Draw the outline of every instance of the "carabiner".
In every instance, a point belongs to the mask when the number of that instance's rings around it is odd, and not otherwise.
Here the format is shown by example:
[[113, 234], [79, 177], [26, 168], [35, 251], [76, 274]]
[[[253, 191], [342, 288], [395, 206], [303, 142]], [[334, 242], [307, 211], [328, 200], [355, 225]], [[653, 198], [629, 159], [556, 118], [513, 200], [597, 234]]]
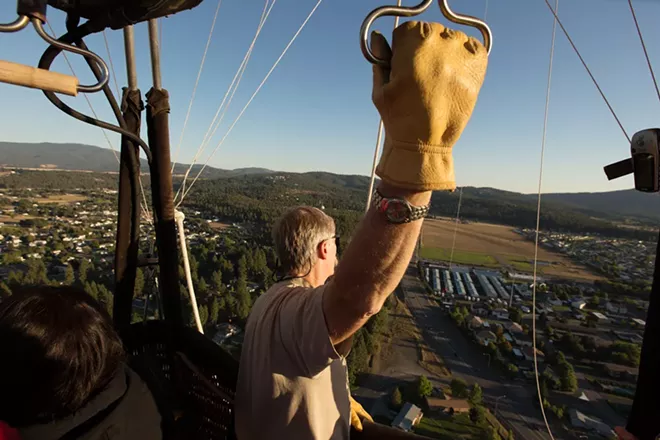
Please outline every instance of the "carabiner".
[[[385, 16], [392, 16], [409, 17], [418, 15], [424, 12], [432, 4], [434, 0], [424, 0], [419, 5], [412, 7], [385, 6], [374, 9], [366, 18], [361, 26], [360, 35], [360, 44], [362, 52], [366, 59], [371, 63], [385, 66], [390, 63], [375, 56], [371, 50], [369, 43], [370, 29], [376, 19]], [[490, 54], [492, 46], [492, 32], [487, 24], [483, 21], [477, 18], [471, 16], [458, 14], [454, 13], [449, 6], [448, 0], [439, 0], [440, 8], [443, 15], [449, 20], [455, 23], [476, 27], [482, 34], [487, 52]]]

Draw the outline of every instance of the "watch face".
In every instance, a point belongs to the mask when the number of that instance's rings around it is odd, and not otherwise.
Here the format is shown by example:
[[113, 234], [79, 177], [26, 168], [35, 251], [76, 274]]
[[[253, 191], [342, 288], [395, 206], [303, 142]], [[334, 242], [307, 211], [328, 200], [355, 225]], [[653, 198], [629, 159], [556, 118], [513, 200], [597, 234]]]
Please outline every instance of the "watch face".
[[409, 218], [410, 214], [410, 208], [406, 202], [402, 200], [395, 199], [391, 199], [387, 205], [387, 216], [390, 221], [396, 223], [400, 223], [405, 221]]

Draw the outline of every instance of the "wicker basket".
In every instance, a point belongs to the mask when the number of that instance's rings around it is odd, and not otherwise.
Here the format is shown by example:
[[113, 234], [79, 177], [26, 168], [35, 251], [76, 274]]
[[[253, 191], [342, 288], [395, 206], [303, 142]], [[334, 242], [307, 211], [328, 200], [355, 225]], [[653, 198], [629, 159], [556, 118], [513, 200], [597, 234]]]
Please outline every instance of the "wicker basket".
[[129, 355], [129, 364], [146, 382], [153, 394], [162, 416], [164, 439], [235, 440], [233, 404], [239, 363], [227, 352], [207, 338], [191, 328], [174, 329], [165, 321], [156, 320], [132, 325], [122, 336]]

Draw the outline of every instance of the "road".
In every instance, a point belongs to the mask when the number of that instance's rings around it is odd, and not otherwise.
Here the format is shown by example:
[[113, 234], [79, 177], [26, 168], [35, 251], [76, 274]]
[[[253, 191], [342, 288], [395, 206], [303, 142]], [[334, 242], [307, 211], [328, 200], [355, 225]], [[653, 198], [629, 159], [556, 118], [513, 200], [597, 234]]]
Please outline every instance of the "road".
[[[415, 266], [410, 266], [401, 284], [406, 303], [416, 321], [418, 327], [422, 330], [425, 341], [437, 354], [443, 357], [447, 366], [455, 377], [462, 378], [470, 384], [476, 382], [482, 387], [485, 402], [493, 409], [495, 405], [495, 399], [500, 398], [497, 407], [497, 416], [507, 427], [512, 429], [517, 438], [528, 440], [550, 440], [539, 408], [534, 405], [535, 398], [531, 387], [505, 378], [496, 370], [489, 368], [488, 359], [455, 325], [449, 316], [441, 310], [425, 291], [417, 277]], [[568, 438], [558, 436], [558, 433], [553, 432], [554, 438], [558, 440]]]

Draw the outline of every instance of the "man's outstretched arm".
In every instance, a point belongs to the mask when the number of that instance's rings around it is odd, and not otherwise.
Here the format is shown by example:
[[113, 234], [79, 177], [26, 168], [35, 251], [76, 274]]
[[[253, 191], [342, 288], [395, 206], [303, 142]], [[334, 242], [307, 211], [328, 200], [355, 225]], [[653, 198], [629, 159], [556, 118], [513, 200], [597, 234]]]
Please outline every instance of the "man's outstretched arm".
[[[386, 135], [384, 150], [376, 172], [383, 179], [378, 189], [385, 198], [403, 198], [416, 207], [429, 204], [432, 190], [454, 190], [455, 182], [451, 150], [469, 120], [485, 75], [487, 60], [486, 49], [476, 40], [439, 24], [410, 21], [395, 29], [392, 55], [386, 41], [380, 34], [371, 35], [373, 51], [380, 58], [391, 59], [391, 69], [374, 66], [374, 83], [373, 100], [383, 119]], [[422, 220], [399, 224], [390, 223], [385, 214], [372, 207], [362, 220], [333, 278], [325, 288], [323, 306], [326, 323], [333, 344], [337, 345], [351, 337], [373, 314], [377, 313], [403, 276], [412, 256], [422, 225]]]

